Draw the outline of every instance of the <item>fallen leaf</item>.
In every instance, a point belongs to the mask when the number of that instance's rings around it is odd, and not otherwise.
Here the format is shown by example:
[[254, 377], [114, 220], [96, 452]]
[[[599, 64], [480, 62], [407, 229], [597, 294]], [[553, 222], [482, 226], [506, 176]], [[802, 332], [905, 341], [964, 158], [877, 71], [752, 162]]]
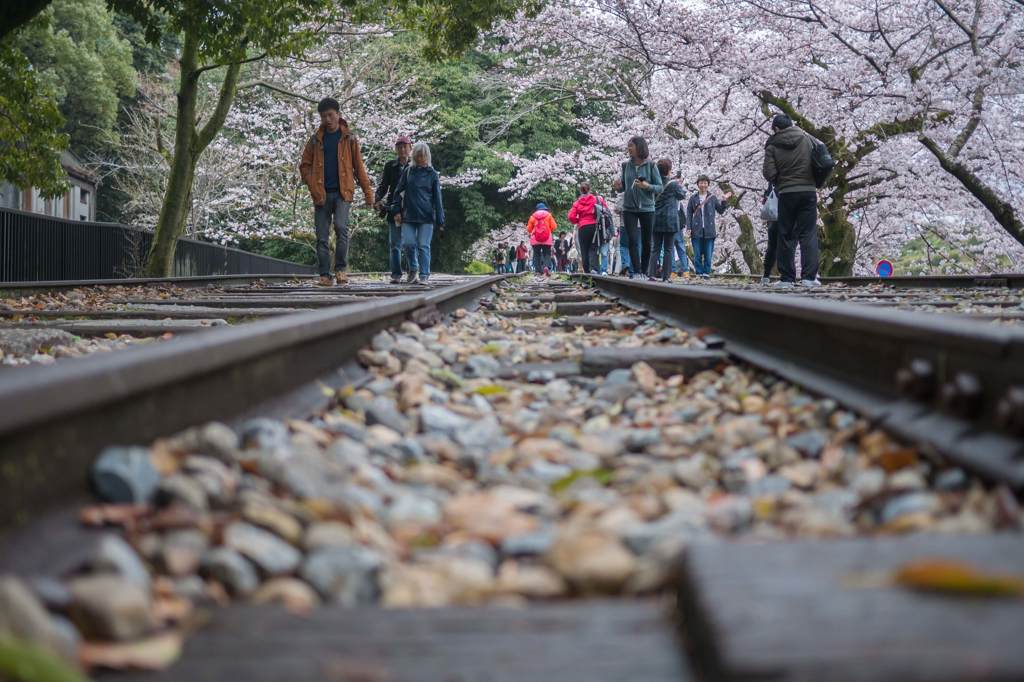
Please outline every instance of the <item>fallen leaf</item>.
[[164, 594], [156, 597], [153, 602], [153, 614], [159, 623], [170, 624], [176, 624], [184, 622], [192, 612], [193, 606], [192, 602], [180, 596]]
[[172, 631], [141, 640], [123, 643], [83, 643], [79, 653], [81, 664], [87, 668], [103, 668], [117, 670], [149, 670], [154, 671], [163, 670], [177, 660], [181, 653], [183, 636], [179, 633]]
[[902, 448], [882, 452], [877, 459], [879, 465], [888, 473], [892, 473], [901, 469], [915, 465], [918, 460], [917, 452], [912, 448]]
[[927, 558], [905, 563], [897, 569], [893, 577], [895, 584], [911, 589], [957, 595], [988, 597], [1024, 597], [1024, 577], [988, 572], [961, 561], [938, 558]]
[[149, 505], [124, 504], [118, 505], [112, 504], [110, 505], [95, 505], [82, 508], [79, 513], [79, 520], [83, 525], [92, 526], [100, 526], [111, 525], [125, 527], [132, 527], [141, 518], [147, 515], [153, 510]]
[[334, 440], [330, 433], [305, 421], [299, 420], [288, 420], [287, 423], [292, 431], [310, 436], [315, 442], [322, 446], [329, 446]]

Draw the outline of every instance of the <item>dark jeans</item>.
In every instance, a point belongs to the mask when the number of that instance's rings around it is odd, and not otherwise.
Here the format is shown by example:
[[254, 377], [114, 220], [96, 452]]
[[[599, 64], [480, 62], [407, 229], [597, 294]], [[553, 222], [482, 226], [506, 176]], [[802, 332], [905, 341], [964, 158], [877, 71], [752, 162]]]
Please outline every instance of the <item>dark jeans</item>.
[[694, 267], [697, 275], [710, 275], [712, 266], [712, 261], [715, 238], [690, 237], [694, 252]]
[[516, 269], [515, 271], [517, 274], [525, 271], [527, 263], [526, 259], [518, 259], [516, 262]]
[[319, 275], [328, 277], [331, 273], [330, 264], [331, 257], [329, 243], [331, 225], [333, 224], [336, 238], [335, 259], [335, 271], [341, 272], [346, 270], [349, 245], [348, 219], [351, 202], [344, 201], [337, 192], [328, 192], [324, 205], [315, 207], [314, 223], [317, 240], [317, 252]]
[[590, 224], [579, 228], [578, 233], [578, 246], [580, 253], [584, 272], [589, 273], [593, 270], [600, 271], [599, 254], [599, 246], [596, 225]]
[[402, 256], [401, 233], [401, 225], [395, 223], [394, 216], [387, 216], [388, 232], [389, 261], [390, 265], [392, 278], [401, 278], [402, 273], [401, 262]]
[[534, 271], [538, 274], [542, 274], [546, 266], [547, 268], [551, 258], [551, 251], [552, 247], [549, 245], [534, 245], [533, 247]]
[[664, 255], [664, 262], [662, 263], [661, 278], [665, 281], [669, 280], [672, 270], [674, 246], [674, 239], [677, 232], [653, 232], [653, 247], [650, 260], [648, 274], [651, 277], [655, 277], [658, 264], [662, 262], [662, 258]]
[[817, 228], [817, 193], [805, 191], [779, 194], [778, 247], [778, 267], [781, 281], [795, 282], [795, 251], [798, 243], [801, 251], [801, 278], [805, 280], [815, 280], [818, 274], [819, 264], [819, 250]]
[[778, 223], [774, 221], [767, 224], [767, 242], [764, 256], [763, 273], [763, 277], [771, 277], [772, 269], [777, 266], [778, 242]]
[[622, 231], [622, 239], [628, 250], [632, 267], [630, 268], [631, 274], [641, 274], [647, 272], [649, 265], [654, 218], [654, 213], [640, 213], [625, 211], [623, 215], [624, 227]]

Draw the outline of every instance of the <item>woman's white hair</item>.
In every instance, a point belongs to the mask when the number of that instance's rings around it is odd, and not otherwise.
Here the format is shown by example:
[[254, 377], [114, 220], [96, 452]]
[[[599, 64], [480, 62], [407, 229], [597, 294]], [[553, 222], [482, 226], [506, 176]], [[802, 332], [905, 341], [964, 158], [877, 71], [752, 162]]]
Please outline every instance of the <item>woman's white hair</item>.
[[426, 162], [425, 166], [432, 166], [432, 159], [430, 147], [426, 142], [420, 141], [413, 145], [411, 157], [414, 163], [415, 163], [418, 158], [424, 158]]

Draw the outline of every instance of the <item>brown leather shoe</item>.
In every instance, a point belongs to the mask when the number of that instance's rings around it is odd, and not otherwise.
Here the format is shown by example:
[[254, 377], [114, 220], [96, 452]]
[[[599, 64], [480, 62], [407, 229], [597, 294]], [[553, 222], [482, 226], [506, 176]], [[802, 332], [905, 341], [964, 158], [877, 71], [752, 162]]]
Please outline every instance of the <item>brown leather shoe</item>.
[[335, 280], [336, 284], [341, 285], [348, 285], [348, 275], [344, 272], [340, 271], [335, 273]]
[[318, 286], [328, 287], [333, 286], [333, 282], [329, 276], [320, 276], [317, 282]]

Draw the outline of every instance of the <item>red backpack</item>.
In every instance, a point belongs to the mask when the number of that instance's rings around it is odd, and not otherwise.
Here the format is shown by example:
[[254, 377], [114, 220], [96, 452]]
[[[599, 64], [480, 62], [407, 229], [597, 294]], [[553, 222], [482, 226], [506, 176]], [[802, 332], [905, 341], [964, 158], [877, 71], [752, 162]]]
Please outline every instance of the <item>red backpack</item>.
[[[534, 214], [535, 219], [534, 236], [537, 242], [545, 242], [549, 240], [551, 236], [550, 224], [547, 218], [550, 214], [545, 211], [539, 211]], [[544, 216], [540, 216], [541, 212]]]

